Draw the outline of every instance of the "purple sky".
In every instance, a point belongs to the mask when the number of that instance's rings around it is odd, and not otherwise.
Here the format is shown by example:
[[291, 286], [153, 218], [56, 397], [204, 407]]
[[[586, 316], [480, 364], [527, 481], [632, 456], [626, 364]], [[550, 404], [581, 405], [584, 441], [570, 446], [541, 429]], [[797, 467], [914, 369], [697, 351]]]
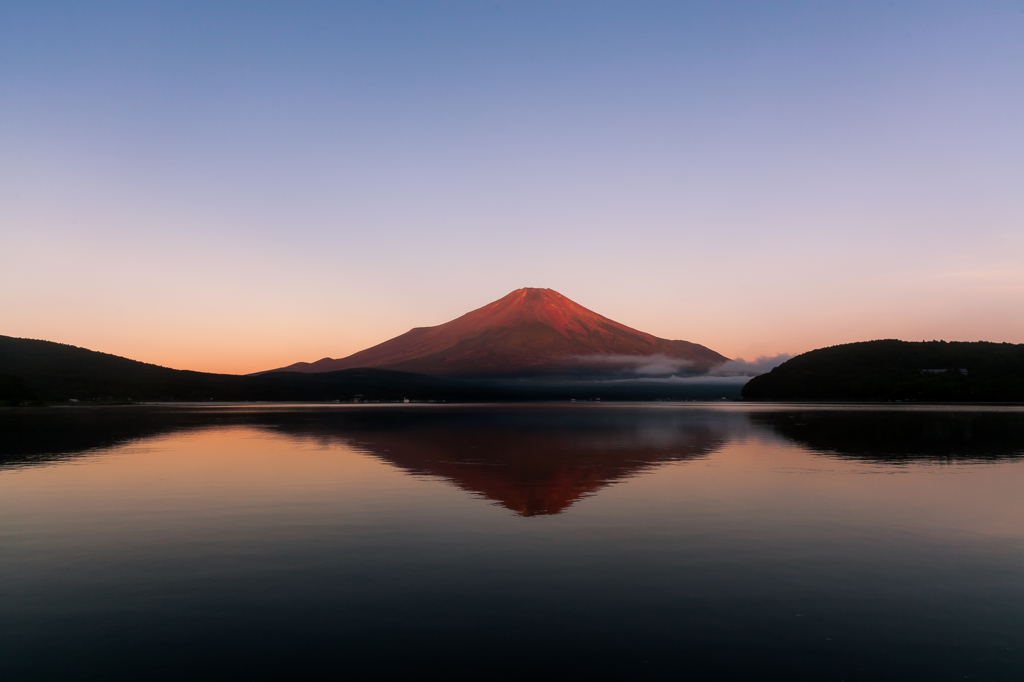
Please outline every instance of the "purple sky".
[[240, 373], [351, 353], [418, 326], [437, 325], [523, 286], [551, 287], [598, 313], [659, 336], [699, 342], [732, 357], [752, 358], [874, 338], [1024, 341], [1024, 3], [1020, 2], [600, 3], [2, 3], [0, 17], [0, 334], [60, 341], [176, 367]]

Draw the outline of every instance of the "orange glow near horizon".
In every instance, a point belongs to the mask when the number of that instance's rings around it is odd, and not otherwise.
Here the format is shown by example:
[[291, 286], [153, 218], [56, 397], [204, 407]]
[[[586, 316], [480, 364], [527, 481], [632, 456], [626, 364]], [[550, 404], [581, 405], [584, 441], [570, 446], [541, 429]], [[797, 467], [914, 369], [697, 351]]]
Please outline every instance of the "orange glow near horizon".
[[[85, 311], [71, 304], [59, 316], [18, 309], [7, 320], [6, 335], [65, 343], [168, 367], [218, 373], [244, 374], [326, 357], [341, 358], [394, 337], [414, 327], [438, 325], [495, 300], [499, 295], [460, 291], [444, 301], [444, 291], [425, 303], [423, 292], [412, 292], [406, 301], [397, 296], [370, 308], [360, 300], [347, 311], [343, 303], [332, 307], [330, 316], [321, 315], [319, 306], [269, 306], [260, 314], [234, 314], [203, 304], [187, 309], [165, 302], [169, 315], [162, 315], [162, 307], [144, 301], [122, 300], [120, 305], [136, 314]], [[830, 308], [822, 303], [807, 307], [783, 305], [760, 308], [749, 303], [737, 306], [737, 314], [709, 306], [655, 301], [644, 307], [630, 304], [623, 292], [560, 292], [583, 306], [623, 324], [662, 338], [679, 339], [701, 344], [732, 358], [747, 359], [784, 353], [795, 355], [818, 347], [881, 338], [921, 340], [1024, 342], [1024, 317], [998, 315], [998, 310], [1018, 306], [1016, 288], [990, 294], [983, 305], [973, 305], [969, 297], [951, 290], [931, 301], [920, 290], [921, 305], [901, 304], [914, 310], [908, 315], [889, 307], [858, 305], [852, 301]], [[196, 301], [203, 301], [203, 294], [195, 291]]]

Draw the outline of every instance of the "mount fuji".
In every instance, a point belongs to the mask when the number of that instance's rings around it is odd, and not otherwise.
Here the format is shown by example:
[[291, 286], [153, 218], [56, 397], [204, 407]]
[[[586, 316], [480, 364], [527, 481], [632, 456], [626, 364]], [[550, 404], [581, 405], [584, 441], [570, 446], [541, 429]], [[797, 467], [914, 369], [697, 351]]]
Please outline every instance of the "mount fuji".
[[500, 299], [446, 323], [431, 327], [416, 328], [380, 344], [340, 359], [324, 358], [314, 362], [300, 362], [271, 371], [318, 373], [357, 368], [386, 369], [442, 377], [508, 377], [605, 374], [629, 376], [662, 376], [679, 373], [702, 374], [727, 362], [728, 358], [704, 346], [686, 341], [665, 339], [634, 329], [589, 310], [550, 288], [521, 288]]

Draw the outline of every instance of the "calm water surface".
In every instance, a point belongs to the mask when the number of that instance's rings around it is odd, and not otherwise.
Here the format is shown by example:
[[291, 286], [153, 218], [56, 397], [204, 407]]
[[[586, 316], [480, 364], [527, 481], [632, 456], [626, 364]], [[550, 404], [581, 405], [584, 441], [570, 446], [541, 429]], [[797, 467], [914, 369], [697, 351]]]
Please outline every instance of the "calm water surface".
[[325, 678], [436, 673], [483, 678], [611, 677], [855, 680], [1019, 680], [1024, 678], [1024, 414], [1021, 408], [828, 408], [681, 404], [575, 406], [132, 407], [0, 411], [0, 679]]

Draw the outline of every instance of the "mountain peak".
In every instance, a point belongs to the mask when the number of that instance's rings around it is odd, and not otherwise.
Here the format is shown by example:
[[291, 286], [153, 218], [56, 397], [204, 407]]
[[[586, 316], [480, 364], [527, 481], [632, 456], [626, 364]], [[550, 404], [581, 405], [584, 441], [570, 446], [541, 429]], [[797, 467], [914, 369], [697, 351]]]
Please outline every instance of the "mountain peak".
[[639, 336], [652, 345], [656, 345], [656, 337], [627, 327], [602, 316], [576, 303], [553, 289], [541, 288], [520, 288], [502, 298], [446, 324], [468, 332], [490, 329], [510, 328], [522, 324], [538, 323], [548, 327], [567, 339], [577, 336], [589, 338], [593, 335], [609, 339], [612, 333], [608, 326]]
[[325, 359], [312, 363], [299, 363], [281, 369], [285, 371], [321, 372], [360, 367], [374, 367], [442, 376], [508, 376], [567, 373], [635, 367], [655, 355], [662, 364], [672, 360], [676, 366], [703, 371], [728, 360], [723, 356], [699, 344], [662, 339], [614, 321], [584, 307], [551, 288], [520, 288], [493, 302], [439, 326], [416, 328], [381, 344], [339, 360]]

